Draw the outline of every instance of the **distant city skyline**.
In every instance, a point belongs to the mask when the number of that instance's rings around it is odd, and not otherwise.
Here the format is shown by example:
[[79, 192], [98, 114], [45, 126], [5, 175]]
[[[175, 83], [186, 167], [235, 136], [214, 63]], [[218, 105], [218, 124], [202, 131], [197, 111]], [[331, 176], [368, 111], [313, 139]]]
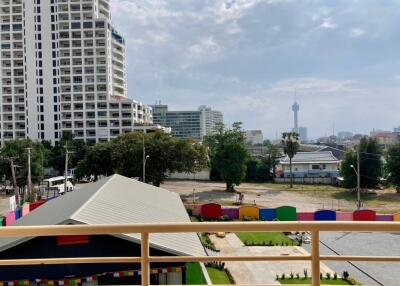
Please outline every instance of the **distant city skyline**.
[[309, 138], [331, 135], [333, 130], [367, 134], [373, 129], [391, 130], [400, 125], [399, 111], [400, 107], [400, 60], [397, 53], [400, 48], [399, 31], [400, 3], [393, 1], [300, 1], [276, 0], [270, 1], [250, 0], [246, 1], [224, 0], [203, 1], [185, 0], [156, 1], [152, 0], [111, 0], [113, 21], [126, 38], [129, 96], [150, 104], [159, 99], [168, 104], [171, 109], [182, 110], [205, 104], [223, 112], [227, 124], [242, 120], [244, 129], [262, 129], [265, 138], [274, 138], [293, 127], [291, 107], [295, 88], [297, 92], [297, 100], [302, 107], [299, 117], [299, 126], [308, 126]]

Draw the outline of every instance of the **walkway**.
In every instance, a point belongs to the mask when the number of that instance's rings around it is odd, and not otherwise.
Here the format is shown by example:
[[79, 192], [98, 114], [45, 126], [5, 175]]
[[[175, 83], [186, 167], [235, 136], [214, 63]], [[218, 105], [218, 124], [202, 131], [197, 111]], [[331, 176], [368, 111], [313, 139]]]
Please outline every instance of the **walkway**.
[[[297, 261], [282, 262], [278, 261], [273, 262], [226, 262], [226, 266], [232, 274], [237, 284], [257, 284], [280, 285], [280, 283], [276, 281], [276, 274], [280, 275], [284, 272], [287, 276], [292, 272], [296, 275], [298, 272], [302, 278], [305, 267], [311, 276], [311, 266], [309, 262]], [[259, 255], [279, 255], [283, 254], [290, 255], [306, 255], [309, 253], [301, 247], [284, 247], [276, 246], [272, 247], [256, 246], [249, 247], [245, 246], [236, 235], [232, 233], [228, 233], [225, 238], [218, 238], [214, 235], [210, 236], [216, 247], [216, 248], [221, 250], [220, 255], [233, 255], [237, 256], [244, 255], [254, 256]], [[321, 268], [322, 273], [329, 272], [333, 274], [334, 272], [322, 263]]]

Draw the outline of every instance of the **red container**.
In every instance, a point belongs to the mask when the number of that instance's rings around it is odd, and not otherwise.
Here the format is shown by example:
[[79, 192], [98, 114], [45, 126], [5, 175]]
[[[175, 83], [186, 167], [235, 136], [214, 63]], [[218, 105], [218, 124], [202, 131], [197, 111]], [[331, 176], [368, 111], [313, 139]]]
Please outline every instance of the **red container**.
[[202, 205], [201, 210], [201, 216], [205, 219], [217, 219], [221, 217], [222, 216], [221, 205], [212, 203], [208, 204], [206, 204]]
[[37, 201], [39, 202], [30, 203], [29, 206], [29, 210], [30, 212], [37, 208], [43, 204], [44, 204], [44, 201]]
[[354, 221], [375, 221], [376, 219], [376, 212], [372, 210], [356, 210], [358, 211], [354, 211], [353, 214]]

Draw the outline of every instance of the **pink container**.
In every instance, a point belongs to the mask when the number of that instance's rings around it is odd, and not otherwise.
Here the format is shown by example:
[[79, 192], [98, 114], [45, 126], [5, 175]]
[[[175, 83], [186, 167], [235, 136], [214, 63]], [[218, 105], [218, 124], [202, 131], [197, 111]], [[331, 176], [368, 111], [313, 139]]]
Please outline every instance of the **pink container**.
[[314, 212], [297, 212], [296, 217], [297, 221], [314, 221]]
[[6, 217], [6, 226], [8, 226], [14, 223], [15, 221], [15, 213], [16, 212], [12, 211], [8, 213]]
[[201, 214], [201, 209], [202, 205], [192, 205], [192, 215], [196, 216]]
[[353, 221], [353, 213], [351, 212], [337, 212], [336, 215], [336, 220], [339, 221]]
[[23, 205], [22, 210], [22, 216], [23, 216], [27, 215], [30, 211], [30, 207], [28, 203], [27, 203]]

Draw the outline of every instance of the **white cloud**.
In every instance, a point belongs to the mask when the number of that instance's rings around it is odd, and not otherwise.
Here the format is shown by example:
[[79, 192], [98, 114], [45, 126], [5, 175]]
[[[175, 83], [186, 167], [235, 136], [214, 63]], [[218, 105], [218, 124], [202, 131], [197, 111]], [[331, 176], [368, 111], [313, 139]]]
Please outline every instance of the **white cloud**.
[[330, 29], [334, 29], [338, 26], [337, 25], [332, 19], [333, 18], [327, 17], [329, 18], [325, 18], [324, 17], [323, 22], [320, 26], [322, 28]]
[[237, 21], [232, 22], [230, 25], [229, 24], [226, 30], [227, 34], [232, 35], [238, 34], [242, 32], [242, 30], [238, 24]]
[[236, 96], [231, 96], [227, 98], [219, 104], [218, 103], [217, 108], [228, 111], [231, 113], [245, 111], [260, 112], [264, 112], [273, 106], [272, 100], [258, 95], [244, 95], [246, 96], [234, 95]]
[[362, 36], [366, 34], [366, 31], [364, 29], [358, 28], [352, 28], [349, 33], [349, 37], [352, 38], [357, 38]]
[[204, 38], [201, 38], [199, 42], [193, 45], [188, 48], [189, 53], [190, 53], [195, 56], [201, 56], [207, 54], [218, 53], [221, 49], [221, 47], [217, 44], [213, 38], [214, 37], [208, 37]]
[[146, 33], [148, 37], [153, 43], [158, 44], [164, 44], [169, 42], [173, 39], [172, 38], [171, 34], [168, 33], [163, 31], [150, 31]]
[[400, 75], [396, 75], [392, 77], [392, 78], [396, 80], [400, 80]]
[[302, 91], [306, 92], [319, 93], [327, 93], [341, 91], [355, 90], [356, 88], [355, 86], [356, 82], [351, 80], [335, 80], [315, 78], [296, 78], [292, 79], [288, 79], [280, 81], [272, 85], [272, 90], [278, 92], [294, 92], [295, 89], [300, 92]]
[[262, 0], [230, 0], [228, 1], [225, 0], [221, 1], [216, 1], [216, 5], [212, 8], [215, 15], [215, 19], [217, 23], [223, 23], [227, 21], [240, 19], [244, 15], [246, 11], [250, 9], [260, 2]]

